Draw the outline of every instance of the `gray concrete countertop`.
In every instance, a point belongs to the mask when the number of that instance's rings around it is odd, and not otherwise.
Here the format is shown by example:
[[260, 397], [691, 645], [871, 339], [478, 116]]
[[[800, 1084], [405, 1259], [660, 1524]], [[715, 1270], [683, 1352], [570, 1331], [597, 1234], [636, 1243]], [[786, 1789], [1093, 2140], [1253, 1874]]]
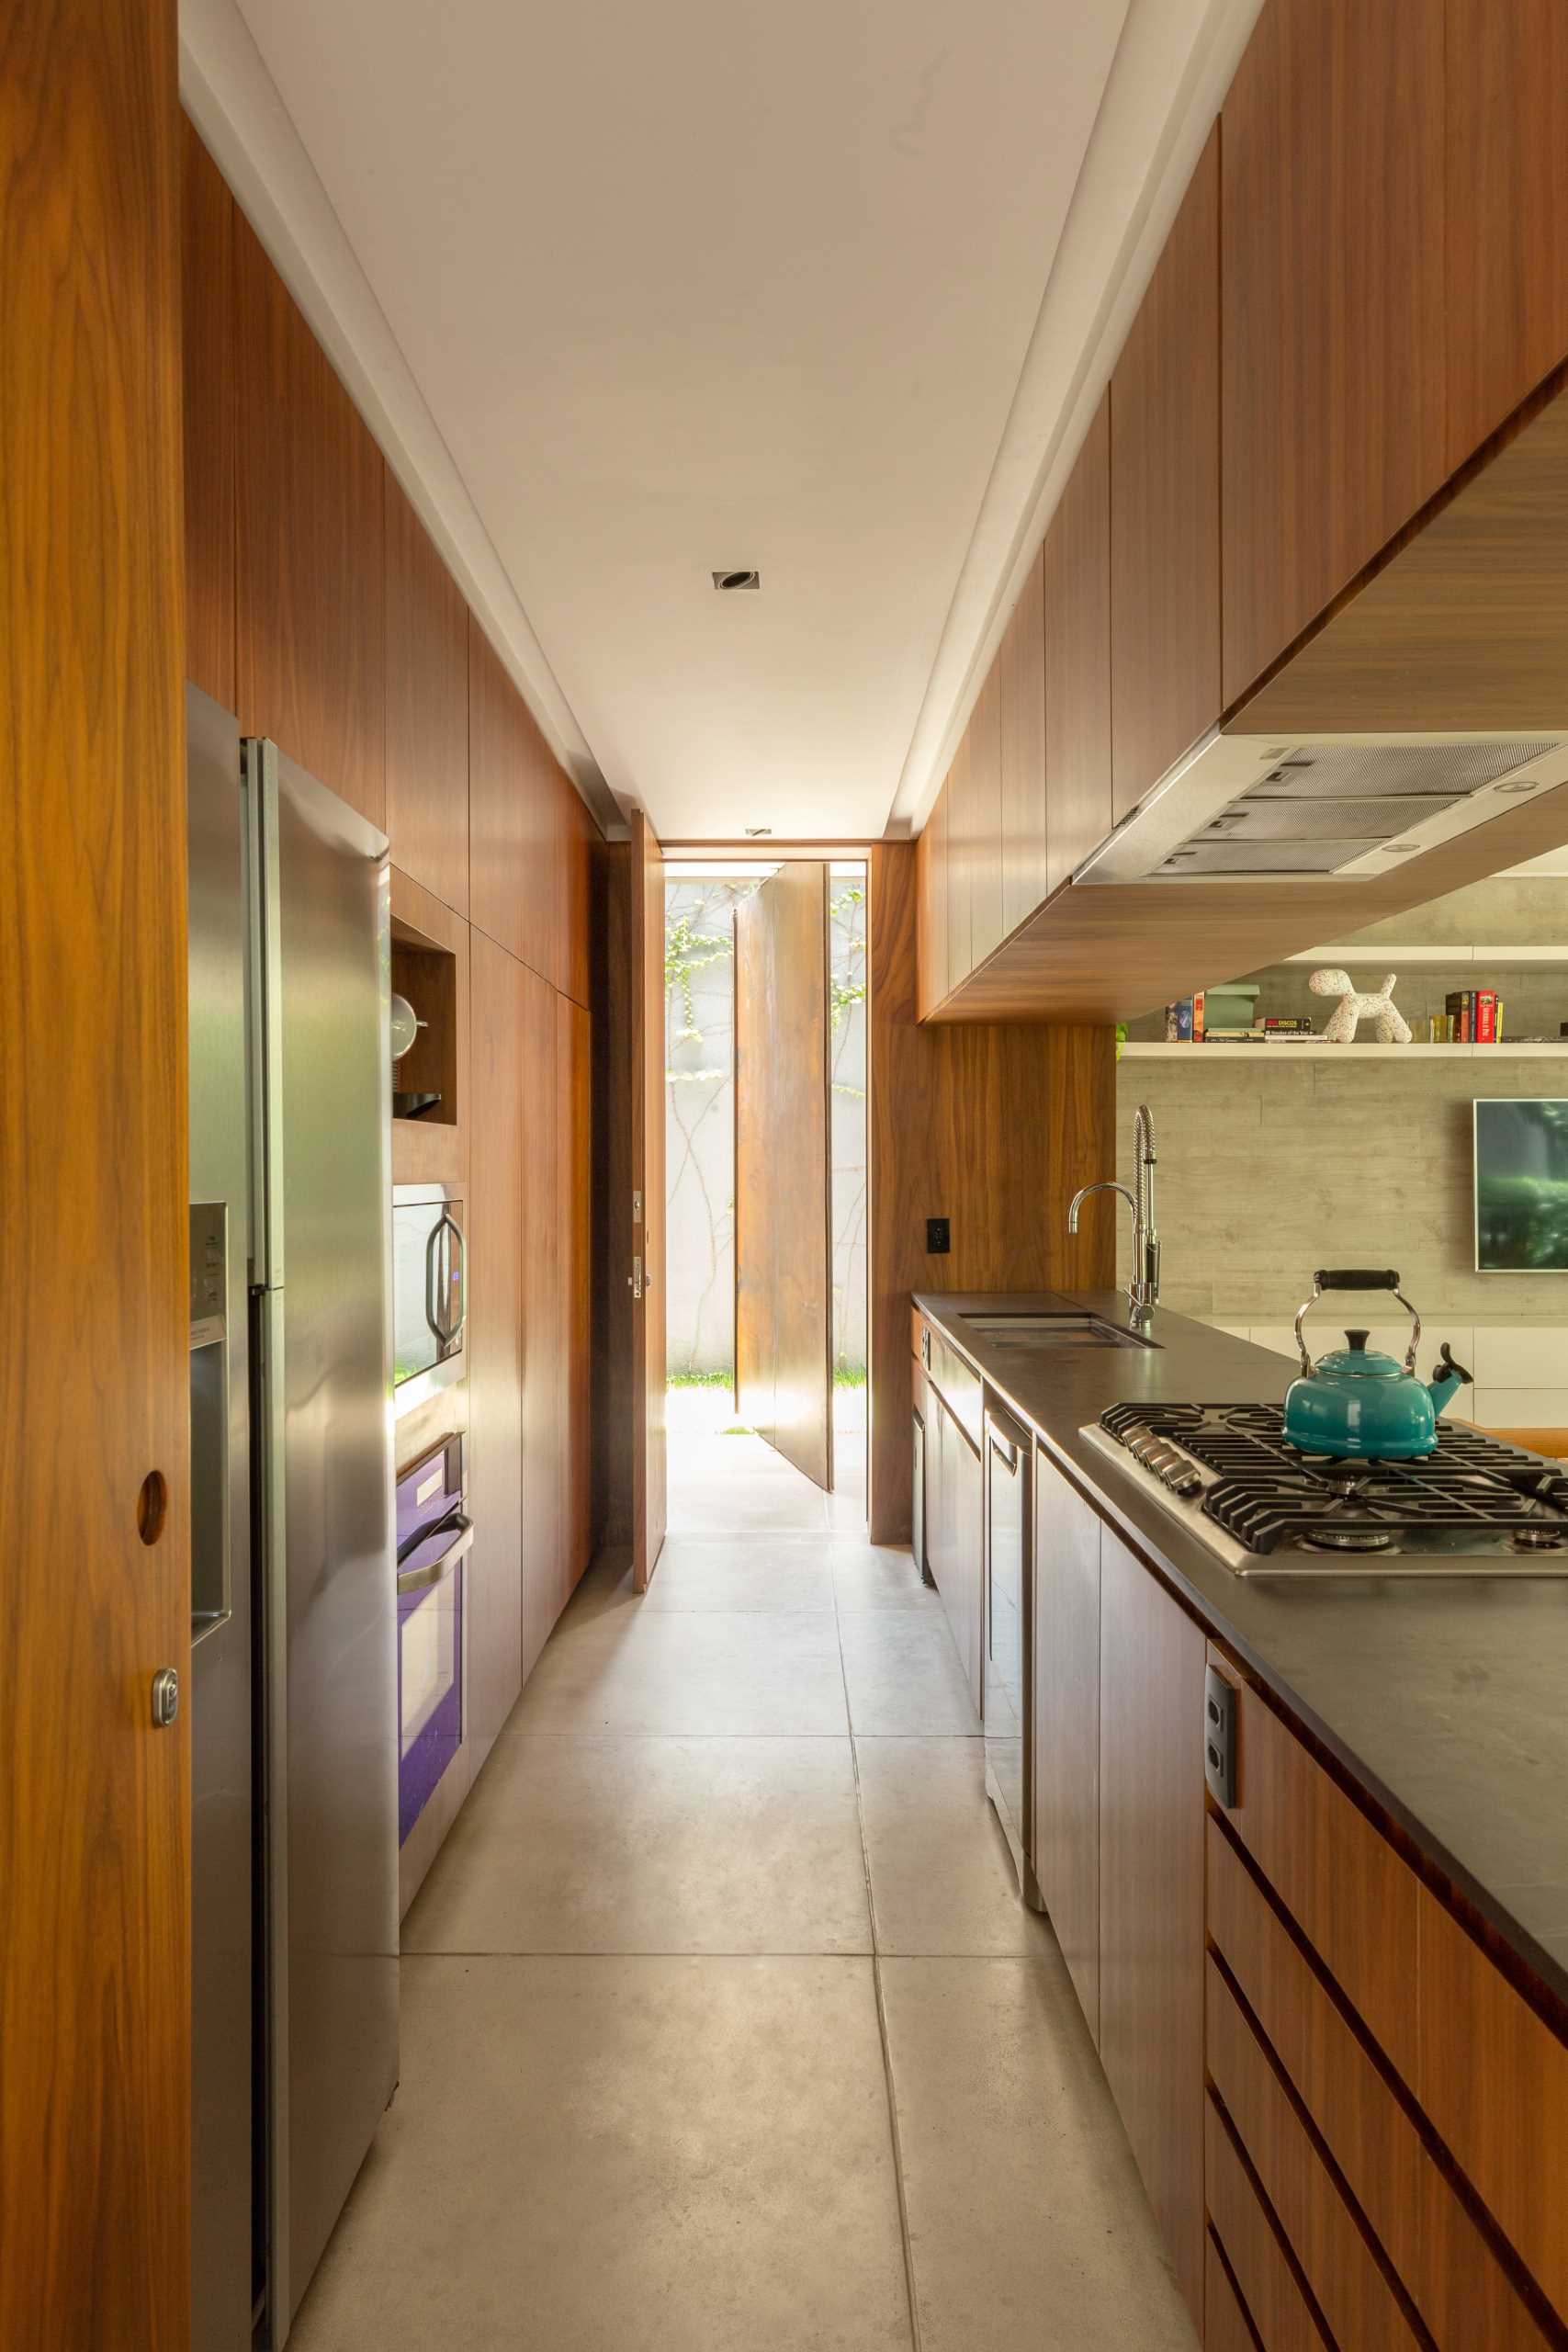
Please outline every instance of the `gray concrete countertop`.
[[1143, 1328], [1154, 1348], [1061, 1348], [1044, 1355], [991, 1343], [966, 1318], [997, 1311], [1082, 1309], [1130, 1329], [1124, 1293], [916, 1294], [913, 1298], [1098, 1506], [1247, 1663], [1567, 2007], [1568, 2004], [1568, 1576], [1500, 1579], [1377, 1576], [1286, 1584], [1235, 1577], [1140, 1486], [1089, 1447], [1078, 1432], [1114, 1402], [1281, 1402], [1291, 1369], [1277, 1354], [1160, 1308]]

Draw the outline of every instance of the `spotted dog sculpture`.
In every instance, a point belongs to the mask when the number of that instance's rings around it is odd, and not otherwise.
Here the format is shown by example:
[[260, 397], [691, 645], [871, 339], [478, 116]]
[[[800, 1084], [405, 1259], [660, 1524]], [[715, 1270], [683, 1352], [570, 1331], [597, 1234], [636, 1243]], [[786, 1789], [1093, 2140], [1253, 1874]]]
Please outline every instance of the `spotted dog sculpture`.
[[1397, 974], [1386, 974], [1379, 991], [1372, 993], [1356, 991], [1346, 970], [1325, 967], [1312, 973], [1309, 983], [1312, 992], [1321, 996], [1337, 996], [1340, 1000], [1323, 1034], [1325, 1041], [1348, 1044], [1354, 1040], [1359, 1019], [1376, 1019], [1378, 1038], [1382, 1044], [1410, 1044], [1412, 1031], [1392, 1001]]

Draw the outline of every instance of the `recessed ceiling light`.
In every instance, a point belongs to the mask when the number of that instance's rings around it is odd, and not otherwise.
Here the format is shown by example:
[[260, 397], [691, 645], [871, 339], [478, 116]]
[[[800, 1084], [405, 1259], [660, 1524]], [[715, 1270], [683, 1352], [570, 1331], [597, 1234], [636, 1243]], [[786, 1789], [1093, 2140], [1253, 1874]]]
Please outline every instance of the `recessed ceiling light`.
[[772, 826], [749, 826], [744, 829], [747, 837], [753, 838], [771, 836], [773, 831]]
[[714, 570], [711, 576], [715, 589], [723, 592], [755, 591], [760, 589], [760, 573], [757, 570], [730, 569], [727, 570]]

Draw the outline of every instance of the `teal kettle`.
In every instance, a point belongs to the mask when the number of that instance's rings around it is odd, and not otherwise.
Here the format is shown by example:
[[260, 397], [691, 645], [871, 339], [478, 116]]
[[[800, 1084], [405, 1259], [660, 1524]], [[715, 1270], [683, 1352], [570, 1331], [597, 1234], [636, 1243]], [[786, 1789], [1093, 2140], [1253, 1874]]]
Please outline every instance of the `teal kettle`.
[[[1430, 1454], [1438, 1446], [1438, 1416], [1472, 1374], [1453, 1360], [1446, 1341], [1429, 1385], [1416, 1379], [1415, 1366], [1421, 1329], [1418, 1313], [1400, 1291], [1398, 1272], [1392, 1270], [1320, 1270], [1314, 1274], [1313, 1295], [1298, 1311], [1293, 1327], [1303, 1371], [1288, 1390], [1284, 1408], [1285, 1440], [1303, 1453], [1354, 1459], [1407, 1460]], [[1368, 1349], [1368, 1329], [1347, 1329], [1348, 1346], [1312, 1360], [1302, 1331], [1307, 1313], [1325, 1291], [1390, 1292], [1411, 1317], [1412, 1334], [1404, 1361]]]

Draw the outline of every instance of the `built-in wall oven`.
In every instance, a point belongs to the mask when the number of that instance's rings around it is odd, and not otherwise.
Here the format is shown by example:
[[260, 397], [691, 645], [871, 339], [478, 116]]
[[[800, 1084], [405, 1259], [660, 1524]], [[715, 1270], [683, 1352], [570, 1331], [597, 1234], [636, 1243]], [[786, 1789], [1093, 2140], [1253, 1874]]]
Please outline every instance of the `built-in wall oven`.
[[465, 1441], [458, 1433], [439, 1442], [399, 1476], [397, 1483], [397, 1594], [399, 1715], [399, 1834], [402, 1845], [463, 1744], [466, 1704], [466, 1565], [473, 1530], [464, 1509]]
[[1043, 1907], [1032, 1862], [1031, 1658], [1032, 1643], [1033, 1449], [1032, 1436], [996, 1405], [988, 1405], [985, 1415], [984, 1616], [983, 1728], [987, 1791], [1007, 1838], [1024, 1900], [1036, 1909]]
[[393, 1353], [395, 1408], [400, 1417], [463, 1374], [468, 1296], [463, 1200], [457, 1187], [433, 1182], [396, 1186], [393, 1193], [392, 1234], [394, 1315]]

